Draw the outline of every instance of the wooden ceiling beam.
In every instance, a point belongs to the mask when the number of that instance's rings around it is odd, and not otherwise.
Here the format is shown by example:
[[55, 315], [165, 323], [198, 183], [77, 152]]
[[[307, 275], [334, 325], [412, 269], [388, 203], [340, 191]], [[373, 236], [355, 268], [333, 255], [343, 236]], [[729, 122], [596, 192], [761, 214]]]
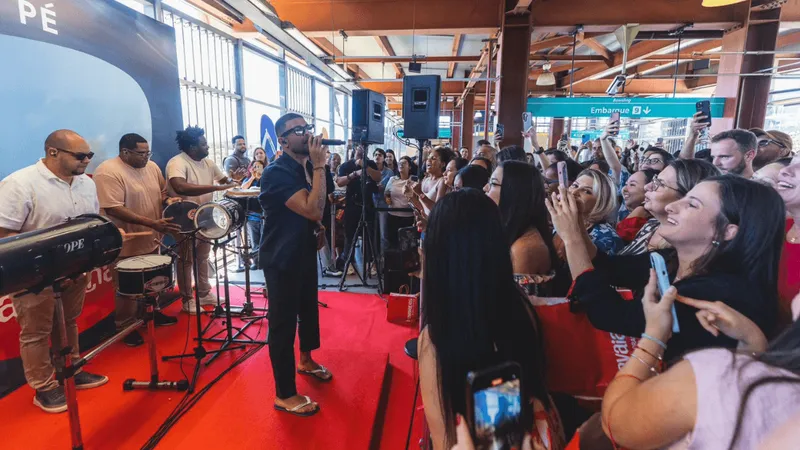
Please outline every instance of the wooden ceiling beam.
[[[463, 34], [455, 34], [453, 38], [453, 42], [451, 52], [452, 57], [458, 57], [460, 53], [461, 46], [463, 41]], [[453, 78], [456, 67], [457, 61], [453, 61], [448, 64], [447, 78]]]
[[[386, 36], [376, 36], [375, 39], [377, 43], [381, 49], [383, 51], [384, 55], [393, 57], [397, 55], [396, 54], [391, 44]], [[405, 74], [402, 65], [396, 62], [393, 65], [396, 74], [396, 78], [402, 78]]]
[[[326, 52], [329, 56], [342, 57], [343, 53], [333, 44], [326, 38], [312, 38], [311, 40], [321, 49]], [[357, 80], [365, 80], [370, 78], [361, 68], [354, 64], [345, 63], [345, 70], [349, 70], [353, 72]]]

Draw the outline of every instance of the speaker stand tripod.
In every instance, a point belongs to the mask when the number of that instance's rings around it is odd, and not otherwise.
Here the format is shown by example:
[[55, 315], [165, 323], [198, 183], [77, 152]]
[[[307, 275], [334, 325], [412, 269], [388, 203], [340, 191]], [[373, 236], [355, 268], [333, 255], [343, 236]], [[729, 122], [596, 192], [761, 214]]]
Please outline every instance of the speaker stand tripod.
[[[363, 152], [362, 161], [362, 172], [360, 177], [361, 185], [362, 202], [359, 222], [352, 238], [350, 248], [346, 250], [348, 252], [343, 269], [343, 273], [339, 285], [339, 291], [343, 291], [350, 287], [356, 287], [377, 288], [379, 296], [383, 294], [383, 287], [382, 282], [379, 276], [377, 277], [377, 285], [370, 285], [367, 281], [369, 274], [367, 270], [367, 246], [369, 249], [369, 254], [372, 259], [372, 264], [376, 267], [376, 271], [380, 274], [380, 261], [377, 257], [375, 250], [374, 236], [367, 220], [367, 203], [368, 199], [367, 186], [367, 179], [369, 172], [368, 144], [362, 143]], [[357, 239], [360, 235], [362, 239], [362, 245], [361, 247], [363, 272], [359, 273], [356, 265], [355, 250]], [[361, 281], [360, 284], [345, 286], [348, 269], [351, 265]]]

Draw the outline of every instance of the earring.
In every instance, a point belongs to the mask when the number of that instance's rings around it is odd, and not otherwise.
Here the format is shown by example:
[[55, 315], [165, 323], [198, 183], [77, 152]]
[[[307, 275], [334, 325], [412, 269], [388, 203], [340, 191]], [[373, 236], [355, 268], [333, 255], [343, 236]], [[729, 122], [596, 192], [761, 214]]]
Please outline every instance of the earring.
[[714, 240], [713, 239], [712, 244], [714, 247], [718, 247], [720, 246], [720, 242], [716, 240]]

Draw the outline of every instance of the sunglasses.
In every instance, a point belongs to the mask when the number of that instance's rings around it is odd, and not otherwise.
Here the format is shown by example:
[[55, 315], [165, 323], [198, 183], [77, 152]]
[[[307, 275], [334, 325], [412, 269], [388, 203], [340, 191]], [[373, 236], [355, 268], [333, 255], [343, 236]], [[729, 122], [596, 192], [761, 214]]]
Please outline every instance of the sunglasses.
[[68, 150], [56, 147], [53, 147], [58, 151], [59, 151], [67, 153], [73, 156], [76, 160], [81, 161], [83, 161], [88, 158], [88, 159], [92, 159], [95, 154], [94, 152], [83, 153], [81, 152], [75, 152]]
[[769, 140], [762, 140], [758, 142], [758, 146], [761, 147], [765, 147], [771, 144], [775, 144], [777, 146], [781, 148], [785, 148], [787, 147], [783, 144], [777, 141], [772, 139], [767, 139]]
[[309, 132], [313, 133], [315, 126], [312, 124], [308, 124], [304, 126], [298, 126], [290, 129], [284, 132], [280, 137], [285, 137], [289, 135], [289, 134], [293, 134], [297, 136], [302, 136]]

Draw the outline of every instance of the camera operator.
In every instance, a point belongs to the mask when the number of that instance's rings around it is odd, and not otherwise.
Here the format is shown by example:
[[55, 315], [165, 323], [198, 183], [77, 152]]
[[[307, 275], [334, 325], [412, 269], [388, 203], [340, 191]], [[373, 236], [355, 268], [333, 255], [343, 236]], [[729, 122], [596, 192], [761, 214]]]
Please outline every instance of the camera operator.
[[[364, 148], [360, 145], [354, 144], [354, 157], [340, 166], [336, 182], [337, 186], [346, 186], [345, 205], [345, 243], [344, 248], [337, 261], [337, 269], [346, 270], [344, 266], [350, 249], [354, 242], [355, 235], [362, 213], [362, 206], [366, 200], [367, 220], [374, 229], [373, 216], [374, 207], [372, 199], [373, 195], [378, 192], [377, 184], [381, 178], [381, 174], [374, 161], [369, 161], [367, 165], [366, 193], [362, 192], [361, 178], [363, 171]], [[369, 248], [368, 243], [364, 243], [365, 255], [369, 263]]]

